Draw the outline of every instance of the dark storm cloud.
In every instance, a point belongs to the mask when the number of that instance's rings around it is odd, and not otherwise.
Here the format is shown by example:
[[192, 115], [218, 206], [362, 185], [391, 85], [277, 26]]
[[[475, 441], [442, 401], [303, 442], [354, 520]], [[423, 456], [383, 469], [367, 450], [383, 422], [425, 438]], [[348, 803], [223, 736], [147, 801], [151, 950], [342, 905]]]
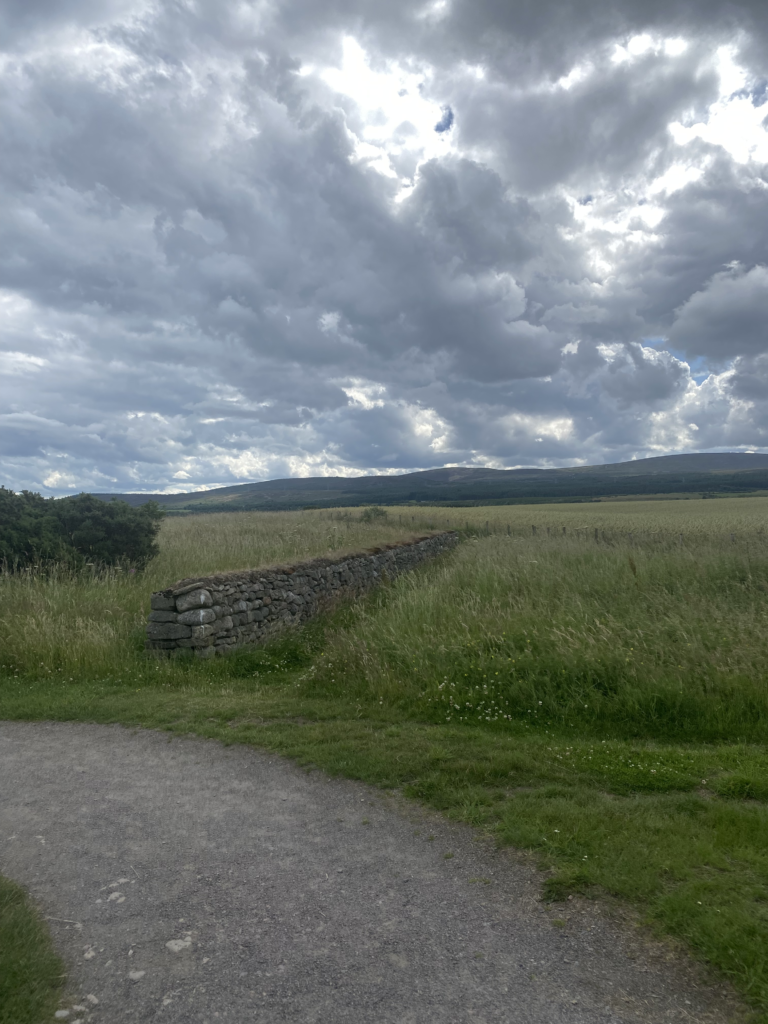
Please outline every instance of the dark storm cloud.
[[[359, 0], [324, 5], [72, 3], [3, 6], [2, 27], [7, 49], [0, 74], [2, 246], [0, 250], [0, 467], [7, 483], [61, 492], [74, 488], [181, 487], [300, 473], [405, 469], [451, 463], [510, 465], [598, 461], [680, 448], [754, 445], [765, 435], [761, 412], [742, 397], [764, 376], [766, 285], [764, 168], [701, 139], [679, 147], [667, 126], [705, 121], [721, 90], [716, 54], [727, 43], [746, 68], [745, 103], [763, 103], [758, 67], [767, 23], [763, 5], [593, 4], [374, 4]], [[368, 97], [363, 81], [344, 92], [323, 74], [345, 60], [345, 37], [357, 38], [374, 73], [392, 75], [391, 98]], [[699, 179], [670, 191], [653, 184], [682, 161], [700, 168]], [[402, 93], [413, 101], [380, 142], [389, 102]], [[681, 353], [716, 371], [698, 386]], [[646, 31], [646, 49], [617, 51]], [[664, 39], [678, 36], [688, 45], [665, 50]]]
[[675, 321], [669, 333], [670, 342], [692, 356], [710, 356], [717, 360], [730, 359], [736, 356], [757, 355], [768, 350], [768, 267], [756, 266], [747, 272], [738, 267], [716, 274], [702, 290], [692, 295], [677, 312]]
[[[626, 264], [626, 273], [634, 304], [646, 327], [646, 335], [666, 334], [684, 305], [730, 265], [740, 265], [741, 272], [768, 263], [768, 237], [763, 229], [768, 213], [768, 191], [765, 186], [765, 167], [754, 170], [737, 166], [721, 154], [715, 154], [711, 164], [699, 180], [684, 187], [666, 200], [664, 217], [653, 233], [657, 236], [653, 243], [632, 254]], [[712, 147], [702, 147], [704, 158]], [[698, 354], [691, 348], [691, 356]]]
[[663, 54], [652, 53], [634, 62], [613, 64], [607, 54], [583, 70], [584, 77], [566, 89], [548, 88], [531, 95], [521, 92], [514, 81], [484, 82], [462, 101], [460, 138], [468, 147], [494, 145], [494, 165], [504, 168], [513, 186], [528, 194], [546, 191], [560, 183], [572, 183], [576, 189], [590, 189], [638, 171], [650, 162], [662, 168], [671, 144], [666, 125], [686, 112], [703, 108], [716, 97], [716, 75], [698, 73], [702, 56], [694, 51], [682, 59], [671, 61]]
[[687, 367], [664, 351], [659, 353], [646, 349], [636, 343], [623, 346], [610, 358], [602, 379], [602, 385], [606, 395], [616, 399], [623, 405], [642, 404], [646, 412], [650, 412], [661, 403], [670, 398], [687, 383]]

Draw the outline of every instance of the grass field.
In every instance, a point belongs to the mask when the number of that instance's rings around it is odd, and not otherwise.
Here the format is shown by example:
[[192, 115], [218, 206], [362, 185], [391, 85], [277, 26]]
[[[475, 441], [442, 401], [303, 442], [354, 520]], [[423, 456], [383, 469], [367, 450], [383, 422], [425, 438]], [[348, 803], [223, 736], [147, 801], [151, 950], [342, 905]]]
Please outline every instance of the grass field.
[[[636, 539], [655, 539], [678, 543], [682, 532], [684, 544], [705, 537], [714, 541], [729, 540], [732, 533], [738, 538], [755, 539], [768, 530], [768, 500], [762, 497], [662, 500], [608, 500], [569, 503], [459, 508], [419, 508], [416, 512], [417, 517], [440, 524], [447, 520], [453, 527], [468, 523], [473, 528], [483, 529], [487, 521], [492, 531], [505, 531], [508, 523], [515, 534], [529, 534], [535, 525], [538, 534], [550, 527], [550, 534], [561, 533], [564, 526], [568, 534], [592, 538], [596, 528], [617, 539], [632, 533]], [[390, 509], [391, 515], [403, 514], [412, 515], [415, 509]]]
[[[728, 977], [768, 1022], [768, 630], [768, 500], [740, 498], [459, 509], [390, 509], [387, 522], [367, 524], [322, 513], [226, 514], [172, 520], [163, 524], [161, 555], [145, 574], [0, 578], [0, 717], [79, 719], [143, 724], [263, 746], [338, 773], [402, 791], [495, 834], [499, 842], [533, 851], [546, 871], [543, 894], [558, 901], [573, 893], [624, 900], [653, 927], [678, 939]], [[465, 542], [452, 554], [262, 650], [200, 664], [148, 660], [141, 651], [148, 593], [184, 576], [367, 546], [445, 522], [464, 531]]]
[[70, 679], [114, 675], [115, 668], [126, 665], [135, 674], [147, 676], [142, 650], [150, 594], [186, 577], [294, 561], [328, 554], [355, 551], [408, 536], [410, 524], [401, 526], [396, 515], [367, 524], [349, 513], [322, 513], [221, 513], [185, 518], [170, 518], [162, 524], [160, 553], [143, 573], [132, 573], [129, 569], [98, 572], [89, 569], [74, 576], [69, 570], [11, 576], [0, 574], [0, 673], [41, 676], [52, 675]]

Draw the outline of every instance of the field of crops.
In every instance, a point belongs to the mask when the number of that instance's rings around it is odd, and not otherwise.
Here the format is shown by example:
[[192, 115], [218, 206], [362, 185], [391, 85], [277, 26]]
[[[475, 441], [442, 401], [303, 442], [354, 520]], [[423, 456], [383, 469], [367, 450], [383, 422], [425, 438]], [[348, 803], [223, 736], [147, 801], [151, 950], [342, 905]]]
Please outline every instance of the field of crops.
[[551, 504], [496, 506], [454, 509], [438, 508], [390, 508], [390, 515], [401, 517], [403, 522], [429, 521], [439, 526], [449, 525], [453, 528], [485, 529], [486, 523], [492, 532], [505, 532], [508, 526], [514, 534], [531, 534], [535, 526], [537, 533], [550, 531], [551, 535], [566, 533], [593, 538], [595, 528], [610, 538], [653, 538], [678, 542], [682, 533], [684, 542], [701, 538], [730, 540], [733, 533], [737, 536], [768, 534], [768, 497], [745, 497], [744, 498], [611, 501]]

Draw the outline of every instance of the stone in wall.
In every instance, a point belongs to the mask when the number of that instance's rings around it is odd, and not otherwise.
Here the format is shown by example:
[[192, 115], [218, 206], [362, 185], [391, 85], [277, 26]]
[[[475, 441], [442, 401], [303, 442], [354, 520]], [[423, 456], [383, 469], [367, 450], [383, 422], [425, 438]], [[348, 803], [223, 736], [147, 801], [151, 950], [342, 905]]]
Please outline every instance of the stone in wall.
[[200, 657], [212, 657], [246, 645], [263, 643], [284, 630], [309, 620], [334, 601], [363, 592], [387, 579], [392, 579], [458, 544], [458, 534], [450, 531], [421, 538], [407, 544], [389, 545], [338, 560], [318, 559], [296, 565], [218, 574], [193, 580], [184, 580], [165, 590], [153, 594], [147, 628], [146, 649], [164, 655], [195, 654]]

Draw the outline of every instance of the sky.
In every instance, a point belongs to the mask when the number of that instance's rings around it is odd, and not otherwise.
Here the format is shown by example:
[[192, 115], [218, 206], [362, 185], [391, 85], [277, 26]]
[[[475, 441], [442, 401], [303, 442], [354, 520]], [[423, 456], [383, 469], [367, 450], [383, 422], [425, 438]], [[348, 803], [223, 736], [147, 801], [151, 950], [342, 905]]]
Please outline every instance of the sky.
[[0, 20], [0, 485], [58, 495], [82, 491], [183, 491], [291, 476], [397, 473], [449, 465], [503, 468], [597, 464], [687, 451], [768, 450], [768, 10], [765, 0], [540, 0], [528, 4], [499, 0], [254, 0], [3, 0]]

